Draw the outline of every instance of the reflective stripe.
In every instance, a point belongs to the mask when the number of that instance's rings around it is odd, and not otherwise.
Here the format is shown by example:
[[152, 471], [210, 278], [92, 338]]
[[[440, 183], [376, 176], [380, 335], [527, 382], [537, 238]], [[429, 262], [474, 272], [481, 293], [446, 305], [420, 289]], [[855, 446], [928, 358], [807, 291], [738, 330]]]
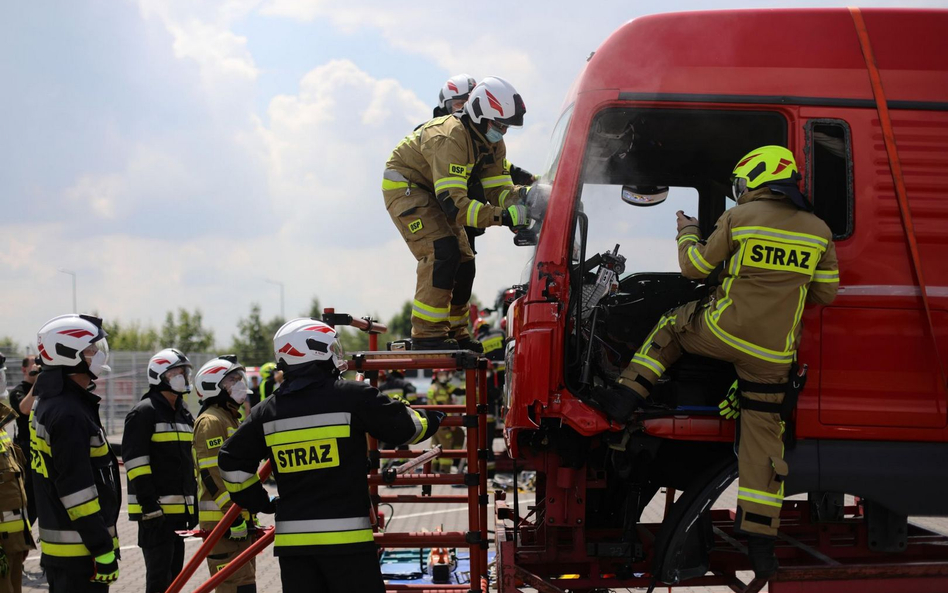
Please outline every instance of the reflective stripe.
[[256, 473], [243, 472], [239, 471], [228, 472], [220, 471], [221, 477], [224, 482], [228, 492], [238, 492], [246, 489], [255, 483], [259, 482], [259, 478]]
[[826, 271], [816, 270], [812, 279], [814, 282], [829, 283], [839, 283], [839, 274], [838, 270]]
[[190, 433], [193, 432], [192, 428], [188, 424], [180, 423], [155, 423], [155, 432], [186, 432]]
[[222, 508], [226, 503], [231, 501], [231, 497], [229, 492], [225, 491], [217, 497], [213, 502], [217, 507]]
[[657, 325], [644, 341], [642, 346], [637, 353], [638, 354], [646, 355], [651, 345], [653, 339], [657, 332], [666, 325], [675, 325], [677, 320], [677, 316], [672, 316], [668, 317], [662, 316]]
[[695, 245], [691, 245], [688, 249], [687, 252], [689, 259], [694, 267], [700, 272], [704, 274], [710, 274], [713, 268], [700, 253]]
[[443, 190], [452, 188], [467, 189], [467, 179], [463, 177], [445, 177], [435, 181], [434, 188], [435, 192], [439, 193]]
[[632, 362], [637, 363], [651, 370], [656, 376], [661, 377], [665, 372], [665, 367], [657, 360], [641, 354], [635, 354], [633, 357]]
[[138, 467], [150, 464], [150, 456], [146, 455], [126, 460], [124, 463], [126, 470], [134, 469]]
[[218, 466], [218, 460], [217, 455], [213, 457], [198, 459], [198, 464], [200, 469], [206, 469]]
[[[192, 506], [195, 504], [195, 497], [191, 495], [163, 495], [158, 497], [159, 504], [188, 504]], [[128, 494], [128, 503], [138, 503], [137, 495], [133, 494]]]
[[189, 425], [180, 423], [155, 423], [155, 432], [151, 437], [151, 442], [171, 442], [175, 441], [186, 442], [191, 442], [193, 439], [193, 430]]
[[[76, 531], [45, 529], [41, 527], [38, 532], [42, 551], [45, 555], [61, 557], [73, 557], [92, 556], [89, 551], [82, 542], [80, 534]], [[113, 549], [118, 549], [119, 541], [116, 536], [115, 527], [111, 526], [107, 529], [113, 540]]]
[[714, 335], [719, 339], [734, 348], [756, 358], [770, 362], [779, 363], [789, 363], [793, 361], [793, 352], [780, 352], [764, 348], [736, 337], [728, 333], [719, 327], [716, 321], [712, 316], [710, 310], [707, 310], [705, 314], [708, 325]]
[[317, 440], [335, 438], [345, 438], [349, 437], [351, 432], [349, 425], [336, 425], [334, 426], [325, 426], [314, 428], [309, 428], [275, 433], [265, 436], [265, 442], [269, 447], [311, 440]]
[[373, 530], [369, 529], [360, 530], [332, 533], [301, 533], [281, 534], [277, 533], [274, 539], [274, 543], [275, 547], [290, 546], [336, 545], [357, 543], [374, 542]]
[[413, 300], [412, 313], [413, 316], [432, 322], [438, 322], [447, 320], [449, 316], [450, 307], [438, 308], [427, 305], [415, 299]]
[[483, 188], [488, 189], [509, 185], [513, 185], [512, 177], [509, 175], [502, 175], [496, 176], [482, 178], [481, 181]]
[[65, 508], [69, 508], [96, 498], [98, 496], [97, 487], [94, 485], [59, 498]]
[[130, 481], [135, 479], [143, 475], [148, 475], [152, 474], [152, 469], [150, 465], [140, 467], [127, 471], [127, 477]]
[[827, 249], [828, 244], [827, 240], [817, 236], [808, 234], [788, 231], [768, 227], [752, 226], [746, 227], [737, 227], [732, 230], [732, 237], [736, 240], [743, 238], [757, 237], [766, 238], [775, 238], [787, 242], [811, 246], [814, 245], [819, 247], [823, 250]]
[[[190, 495], [186, 496], [182, 495], [167, 495], [163, 496], [159, 496], [157, 501], [163, 513], [168, 514], [182, 514], [186, 512], [188, 506], [193, 508], [195, 505], [195, 497]], [[137, 496], [133, 494], [128, 494], [128, 510], [129, 514], [142, 514], [142, 507], [137, 500]]]
[[383, 178], [382, 185], [382, 191], [390, 190], [401, 189], [406, 189], [410, 187], [409, 182], [400, 182], [385, 180]]
[[468, 307], [463, 314], [456, 316], [449, 316], [449, 320], [452, 324], [463, 321], [469, 318], [470, 314], [470, 310]]
[[794, 344], [795, 331], [801, 320], [804, 307], [807, 295], [807, 289], [805, 285], [799, 287], [799, 294], [798, 305], [795, 311], [792, 325], [786, 339], [785, 345], [786, 351], [791, 351]]
[[697, 243], [699, 240], [699, 236], [692, 234], [687, 234], [682, 236], [678, 239], [677, 244], [680, 245], [686, 241], [691, 241]]
[[20, 532], [25, 530], [25, 522], [23, 517], [19, 517], [9, 521], [4, 521], [0, 522], [0, 533], [13, 533]]
[[774, 494], [762, 491], [739, 487], [738, 494], [738, 499], [774, 507], [781, 508], [783, 501], [783, 496], [779, 494]]
[[427, 416], [418, 411], [411, 408], [406, 408], [406, 412], [409, 414], [415, 427], [415, 432], [410, 440], [410, 444], [415, 444], [419, 442], [425, 434], [428, 427]]
[[287, 534], [304, 533], [319, 533], [349, 531], [364, 529], [371, 529], [371, 523], [368, 517], [353, 517], [351, 518], [321, 519], [301, 520], [288, 520], [276, 522], [276, 529], [277, 533]]
[[476, 227], [479, 213], [484, 204], [479, 201], [475, 200], [470, 200], [470, 201], [467, 213], [467, 226]]
[[[39, 538], [43, 541], [49, 543], [82, 543], [82, 538], [78, 531], [68, 530], [56, 530], [39, 527]], [[113, 525], [108, 528], [108, 532], [114, 539], [116, 536], [116, 531]]]
[[505, 201], [509, 194], [510, 194], [510, 190], [509, 189], [505, 189], [500, 193], [499, 198], [499, 203], [501, 208], [505, 208]]
[[80, 518], [92, 515], [100, 511], [101, 509], [98, 498], [96, 498], [88, 502], [67, 509], [67, 513], [71, 520], [76, 520]]
[[351, 413], [346, 412], [317, 414], [280, 419], [266, 422], [263, 425], [263, 431], [266, 436], [273, 433], [315, 427], [339, 425], [347, 425], [351, 423]]

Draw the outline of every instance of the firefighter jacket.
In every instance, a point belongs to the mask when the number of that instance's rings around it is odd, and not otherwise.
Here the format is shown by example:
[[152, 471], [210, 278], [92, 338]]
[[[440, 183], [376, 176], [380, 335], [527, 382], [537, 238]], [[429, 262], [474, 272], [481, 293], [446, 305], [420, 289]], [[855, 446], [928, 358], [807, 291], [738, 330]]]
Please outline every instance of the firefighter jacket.
[[415, 403], [418, 399], [417, 388], [405, 378], [389, 376], [378, 388], [382, 394], [405, 403]]
[[484, 357], [494, 362], [503, 362], [505, 355], [505, 349], [504, 349], [506, 337], [505, 333], [501, 329], [491, 328], [485, 335], [477, 336], [483, 348]]
[[153, 386], [126, 416], [122, 445], [122, 450], [128, 481], [128, 511], [130, 520], [141, 521], [142, 515], [161, 510], [168, 525], [175, 529], [192, 528], [197, 521], [195, 471], [191, 452], [194, 420], [181, 397], [176, 398], [174, 406]]
[[451, 383], [443, 384], [435, 380], [430, 385], [427, 395], [427, 400], [429, 405], [450, 405], [454, 400], [455, 396], [465, 395], [465, 389]]
[[[219, 396], [208, 402], [202, 410], [195, 422], [193, 449], [195, 464], [198, 469], [198, 498], [200, 527], [205, 530], [212, 530], [233, 504], [229, 493], [220, 475], [218, 464], [218, 454], [225, 441], [234, 434], [239, 424], [237, 405], [229, 401], [221, 402], [227, 396]], [[245, 519], [250, 519], [250, 514], [244, 510], [243, 515]]]
[[100, 398], [69, 379], [61, 368], [45, 369], [37, 378], [33, 393], [37, 398], [31, 417], [32, 473], [43, 565], [85, 571], [89, 569], [92, 558], [119, 549], [116, 526], [121, 504], [121, 491], [118, 461], [107, 441], [99, 417], [98, 409]]
[[720, 283], [709, 306], [694, 313], [706, 315], [707, 325], [717, 338], [738, 350], [764, 361], [782, 364], [792, 362], [799, 342], [801, 319], [805, 303], [828, 304], [835, 298], [839, 282], [837, 259], [830, 229], [817, 215], [797, 208], [789, 199], [765, 187], [743, 194], [737, 206], [723, 213], [707, 241], [702, 241], [696, 226], [685, 227], [678, 234], [679, 261], [684, 277], [703, 280], [720, 264], [724, 264], [719, 277]]
[[[417, 129], [396, 146], [387, 163], [382, 190], [391, 190], [416, 186], [433, 194], [448, 219], [458, 225], [482, 228], [501, 224], [503, 209], [519, 202], [519, 188], [513, 184], [506, 162], [506, 151], [504, 140], [491, 144], [468, 122], [467, 116], [453, 114], [432, 119]], [[481, 182], [488, 203], [472, 200], [468, 194], [468, 181], [474, 172]]]
[[[5, 430], [0, 428], [0, 548], [8, 555], [22, 552], [34, 548], [27, 515], [27, 500], [24, 480], [30, 477], [29, 470], [26, 466], [24, 457]], [[0, 426], [4, 426], [15, 419], [19, 415], [11, 408], [0, 402]]]
[[256, 473], [260, 460], [270, 458], [281, 496], [276, 503], [275, 555], [342, 555], [376, 550], [369, 516], [368, 473], [366, 432], [381, 441], [395, 444], [416, 443], [429, 438], [439, 426], [438, 417], [413, 409], [382, 395], [374, 388], [362, 383], [335, 379], [319, 369], [310, 369], [307, 373], [285, 381], [271, 397], [253, 408], [249, 418], [223, 446], [218, 457], [221, 475], [235, 502], [253, 512], [270, 510], [272, 504]]

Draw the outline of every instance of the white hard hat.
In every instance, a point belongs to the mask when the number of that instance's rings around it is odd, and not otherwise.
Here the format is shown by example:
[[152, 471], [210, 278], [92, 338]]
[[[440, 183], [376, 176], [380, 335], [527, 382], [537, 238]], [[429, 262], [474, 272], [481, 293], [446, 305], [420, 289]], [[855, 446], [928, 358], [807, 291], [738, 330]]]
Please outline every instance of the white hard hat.
[[37, 345], [42, 365], [47, 366], [73, 367], [83, 363], [82, 352], [90, 346], [95, 345], [99, 351], [105, 352], [105, 364], [108, 359], [109, 349], [101, 319], [93, 316], [74, 314], [57, 316], [45, 323], [38, 332]]
[[475, 79], [467, 74], [458, 74], [448, 79], [442, 87], [439, 96], [439, 104], [442, 108], [447, 110], [451, 101], [458, 100], [466, 100], [476, 85]]
[[479, 124], [484, 120], [491, 120], [507, 126], [523, 126], [523, 117], [526, 112], [525, 106], [521, 97], [510, 83], [498, 77], [489, 76], [476, 85], [464, 107], [465, 111], [475, 124]]
[[344, 371], [347, 367], [344, 350], [338, 341], [336, 330], [323, 322], [312, 318], [297, 318], [286, 323], [277, 331], [273, 339], [276, 361], [290, 367], [306, 363], [331, 360], [340, 371]]
[[224, 378], [234, 372], [243, 373], [245, 368], [237, 362], [237, 355], [223, 355], [209, 361], [200, 368], [194, 378], [195, 387], [200, 401], [218, 396], [226, 392], [220, 385]]
[[169, 386], [164, 375], [171, 369], [182, 367], [186, 367], [185, 376], [185, 380], [187, 387], [186, 391], [190, 389], [190, 372], [193, 367], [188, 358], [180, 351], [174, 348], [166, 348], [156, 353], [149, 361], [147, 369], [148, 381], [149, 385], [158, 386], [160, 385]]

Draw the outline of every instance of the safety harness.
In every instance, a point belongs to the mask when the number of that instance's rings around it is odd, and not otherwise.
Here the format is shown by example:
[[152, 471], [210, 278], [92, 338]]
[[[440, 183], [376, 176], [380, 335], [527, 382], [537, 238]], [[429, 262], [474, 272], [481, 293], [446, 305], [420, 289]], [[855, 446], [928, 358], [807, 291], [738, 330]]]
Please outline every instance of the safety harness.
[[[774, 384], [759, 383], [738, 378], [738, 386], [741, 392], [740, 401], [740, 410], [745, 411], [753, 411], [779, 414], [786, 425], [785, 438], [785, 446], [792, 449], [795, 445], [795, 435], [793, 413], [797, 405], [799, 395], [806, 383], [808, 367], [805, 363], [802, 368], [795, 361], [791, 365], [788, 381], [784, 383]], [[768, 394], [777, 394], [784, 393], [783, 401], [779, 403], [753, 400], [742, 395], [746, 392]]]

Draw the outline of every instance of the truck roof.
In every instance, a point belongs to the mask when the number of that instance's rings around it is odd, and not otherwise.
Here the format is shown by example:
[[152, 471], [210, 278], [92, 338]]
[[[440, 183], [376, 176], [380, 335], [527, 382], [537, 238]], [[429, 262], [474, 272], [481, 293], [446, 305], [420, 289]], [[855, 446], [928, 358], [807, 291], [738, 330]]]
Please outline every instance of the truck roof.
[[[852, 15], [847, 8], [704, 11], [661, 14], [636, 18], [616, 30], [593, 55], [570, 92], [567, 105], [579, 94], [593, 90], [616, 89], [625, 100], [645, 100], [747, 102], [747, 96], [770, 98], [753, 103], [828, 104], [874, 107], [872, 91]], [[945, 48], [945, 33], [948, 29], [948, 10], [926, 9], [864, 9], [863, 16], [890, 103], [897, 107], [948, 108], [948, 52]], [[897, 105], [901, 102], [921, 103]]]

